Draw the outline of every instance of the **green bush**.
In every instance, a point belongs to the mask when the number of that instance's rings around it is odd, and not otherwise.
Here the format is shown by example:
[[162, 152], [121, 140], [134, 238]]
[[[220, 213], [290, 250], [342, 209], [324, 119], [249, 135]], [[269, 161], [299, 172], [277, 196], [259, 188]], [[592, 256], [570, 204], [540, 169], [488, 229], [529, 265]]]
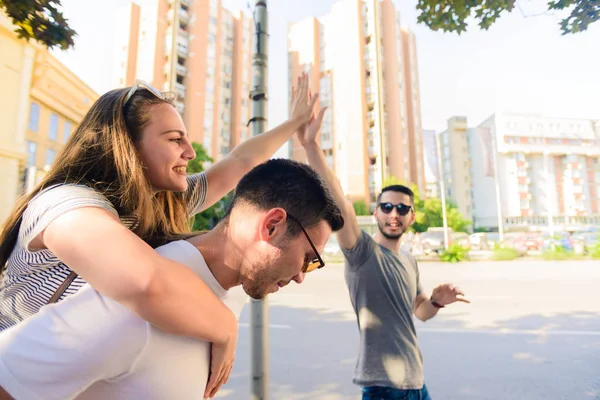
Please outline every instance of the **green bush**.
[[520, 257], [520, 253], [515, 249], [512, 248], [495, 246], [495, 247], [492, 253], [492, 260], [498, 260], [496, 261], [505, 260], [513, 260], [519, 257]]
[[573, 258], [574, 254], [563, 247], [558, 245], [550, 248], [551, 249], [545, 250], [542, 254], [543, 260], [565, 260]]
[[353, 207], [356, 215], [360, 216], [369, 215], [370, 215], [368, 206], [364, 200], [356, 200], [358, 201], [353, 202]]
[[596, 259], [600, 259], [600, 242], [591, 248], [589, 253], [592, 258]]
[[448, 249], [443, 251], [440, 258], [442, 261], [449, 262], [453, 263], [463, 261], [468, 258], [468, 250], [464, 248], [457, 243], [454, 243], [448, 247]]

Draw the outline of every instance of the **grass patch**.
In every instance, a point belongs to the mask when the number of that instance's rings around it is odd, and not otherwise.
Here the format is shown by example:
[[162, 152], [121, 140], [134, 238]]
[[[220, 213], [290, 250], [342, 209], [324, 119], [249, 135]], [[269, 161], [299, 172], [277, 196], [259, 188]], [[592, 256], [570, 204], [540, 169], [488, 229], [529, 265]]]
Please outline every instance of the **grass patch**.
[[448, 249], [443, 251], [441, 255], [440, 260], [453, 263], [464, 261], [468, 258], [468, 250], [464, 248], [457, 243], [456, 243], [448, 247]]
[[521, 255], [520, 254], [516, 249], [510, 248], [495, 247], [492, 253], [491, 259], [496, 261], [500, 261], [513, 260], [520, 257]]

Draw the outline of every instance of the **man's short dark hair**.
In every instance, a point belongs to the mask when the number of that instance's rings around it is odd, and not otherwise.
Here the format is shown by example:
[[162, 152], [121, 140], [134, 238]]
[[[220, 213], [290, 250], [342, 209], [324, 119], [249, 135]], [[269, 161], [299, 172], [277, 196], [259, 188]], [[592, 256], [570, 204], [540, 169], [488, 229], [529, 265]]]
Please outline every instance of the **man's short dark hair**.
[[[345, 224], [340, 209], [322, 180], [314, 169], [305, 164], [287, 159], [271, 159], [255, 167], [242, 178], [235, 189], [235, 193], [228, 212], [238, 204], [248, 204], [264, 210], [275, 208], [282, 208], [289, 214], [300, 222], [305, 228], [313, 226], [324, 220], [329, 224], [333, 232], [340, 230]], [[300, 227], [296, 224], [288, 220], [288, 232], [294, 237], [301, 232]]]
[[384, 192], [391, 191], [402, 193], [408, 195], [410, 198], [412, 205], [414, 205], [414, 195], [413, 191], [409, 188], [403, 185], [399, 185], [395, 184], [397, 185], [391, 185], [384, 187], [379, 195], [378, 194], [377, 200], [377, 204], [381, 203], [380, 202], [381, 197]]

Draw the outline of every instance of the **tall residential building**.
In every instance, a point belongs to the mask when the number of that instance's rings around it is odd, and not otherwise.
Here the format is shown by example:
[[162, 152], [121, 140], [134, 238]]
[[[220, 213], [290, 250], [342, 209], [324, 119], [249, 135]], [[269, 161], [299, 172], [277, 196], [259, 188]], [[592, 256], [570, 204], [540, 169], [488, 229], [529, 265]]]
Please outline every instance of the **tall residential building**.
[[233, 147], [249, 137], [250, 102], [248, 97], [251, 89], [253, 19], [239, 12], [233, 13], [222, 7], [220, 0], [143, 0], [139, 4], [129, 3], [120, 12], [118, 25], [121, 31], [117, 33], [115, 76], [115, 87], [131, 86], [135, 79], [144, 79], [161, 90], [175, 93], [177, 97], [175, 106], [182, 115], [191, 140], [204, 145], [208, 153], [215, 161], [228, 154]]
[[458, 116], [449, 119], [447, 125], [447, 130], [440, 134], [440, 148], [442, 163], [442, 171], [445, 189], [445, 194], [447, 199], [455, 203], [459, 211], [465, 219], [472, 220], [471, 181], [471, 162], [469, 156], [469, 152], [467, 136], [467, 118]]
[[[319, 19], [311, 18], [290, 25], [288, 35], [288, 69], [290, 90], [295, 78], [303, 71], [309, 72], [312, 92], [320, 91], [320, 104], [329, 108], [322, 130], [321, 144], [328, 163], [338, 177], [347, 196], [353, 200], [364, 200], [373, 207], [386, 178], [393, 176], [405, 182], [417, 184], [424, 194], [425, 185], [416, 54], [414, 37], [407, 28], [401, 28], [399, 16], [391, 0], [338, 0], [328, 14]], [[305, 160], [305, 153], [294, 138], [290, 146], [290, 157], [297, 160]]]
[[436, 198], [440, 197], [439, 186], [439, 174], [438, 151], [436, 139], [436, 134], [434, 130], [423, 130], [423, 134], [422, 139], [423, 143], [424, 163], [424, 170], [426, 190], [425, 193], [426, 197]]
[[3, 63], [0, 67], [0, 79], [4, 93], [0, 105], [0, 170], [0, 184], [3, 189], [0, 198], [0, 225], [4, 222], [19, 195], [39, 181], [62, 147], [69, 136], [80, 122], [98, 95], [48, 52], [46, 48], [32, 41], [28, 43], [24, 40], [18, 39], [11, 22], [4, 14], [0, 13], [0, 45]]

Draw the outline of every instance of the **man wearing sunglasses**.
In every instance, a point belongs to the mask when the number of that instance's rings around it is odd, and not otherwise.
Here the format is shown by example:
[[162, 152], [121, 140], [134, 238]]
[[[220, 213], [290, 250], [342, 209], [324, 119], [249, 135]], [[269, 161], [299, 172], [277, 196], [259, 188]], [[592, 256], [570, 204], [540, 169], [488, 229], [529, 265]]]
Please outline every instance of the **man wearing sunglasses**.
[[325, 111], [324, 107], [297, 136], [305, 149], [309, 163], [322, 177], [342, 211], [346, 223], [336, 236], [345, 258], [345, 276], [352, 304], [357, 316], [361, 337], [354, 377], [354, 383], [363, 387], [363, 399], [390, 399], [431, 400], [424, 382], [422, 356], [419, 349], [413, 316], [425, 321], [435, 316], [441, 308], [457, 301], [468, 302], [459, 289], [449, 284], [437, 286], [430, 297], [425, 293], [420, 282], [419, 271], [415, 258], [408, 252], [401, 250], [400, 239], [413, 223], [415, 218], [413, 193], [409, 188], [399, 185], [385, 187], [377, 198], [377, 206], [373, 213], [379, 230], [372, 237], [359, 228], [352, 204], [346, 199], [338, 180], [328, 166], [316, 139]]
[[[210, 343], [161, 332], [123, 306], [86, 285], [75, 294], [58, 303], [44, 307], [32, 317], [0, 333], [0, 399], [71, 399], [198, 399], [214, 396], [219, 387], [210, 393], [205, 393], [210, 369]], [[159, 254], [188, 266], [239, 316], [247, 295], [258, 300], [292, 282], [302, 283], [306, 274], [325, 266], [318, 251], [323, 249], [331, 233], [341, 229], [344, 223], [340, 210], [316, 172], [304, 164], [282, 159], [268, 161], [256, 167], [242, 178], [236, 188], [232, 204], [225, 218], [211, 231], [178, 240], [164, 239], [169, 243], [157, 248]]]

